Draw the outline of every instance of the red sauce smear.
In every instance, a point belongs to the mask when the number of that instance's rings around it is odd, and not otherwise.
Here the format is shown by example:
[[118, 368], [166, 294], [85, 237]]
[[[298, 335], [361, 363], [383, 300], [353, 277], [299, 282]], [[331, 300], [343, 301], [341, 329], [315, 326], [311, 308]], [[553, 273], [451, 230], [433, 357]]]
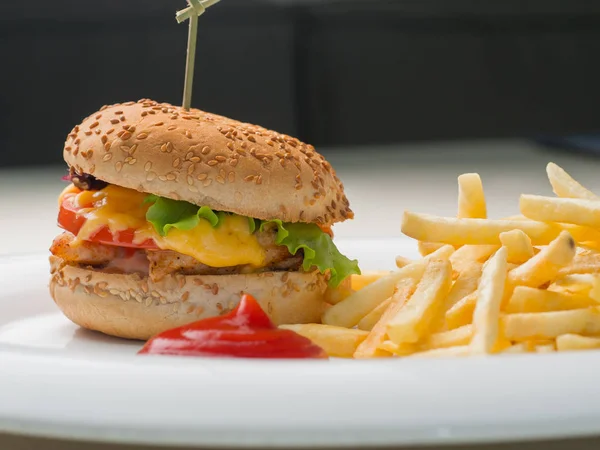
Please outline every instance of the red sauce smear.
[[153, 354], [187, 356], [218, 357], [268, 358], [328, 358], [326, 352], [306, 338], [290, 330], [279, 329], [274, 325], [255, 299], [250, 294], [245, 294], [236, 308], [228, 314], [205, 319], [163, 332], [150, 339], [138, 353], [143, 354]]

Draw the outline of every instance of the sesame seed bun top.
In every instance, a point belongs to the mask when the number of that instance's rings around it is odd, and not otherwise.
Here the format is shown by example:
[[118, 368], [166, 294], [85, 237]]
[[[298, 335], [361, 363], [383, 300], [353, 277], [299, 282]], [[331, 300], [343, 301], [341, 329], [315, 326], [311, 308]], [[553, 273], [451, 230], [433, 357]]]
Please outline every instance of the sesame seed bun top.
[[330, 164], [311, 146], [296, 139], [264, 128], [195, 109], [185, 110], [180, 107], [148, 100], [105, 106], [87, 118], [68, 135], [63, 153], [65, 161], [79, 173], [87, 173], [109, 183], [199, 205], [265, 220], [278, 219], [288, 222], [315, 222], [326, 226], [353, 217], [341, 183]]

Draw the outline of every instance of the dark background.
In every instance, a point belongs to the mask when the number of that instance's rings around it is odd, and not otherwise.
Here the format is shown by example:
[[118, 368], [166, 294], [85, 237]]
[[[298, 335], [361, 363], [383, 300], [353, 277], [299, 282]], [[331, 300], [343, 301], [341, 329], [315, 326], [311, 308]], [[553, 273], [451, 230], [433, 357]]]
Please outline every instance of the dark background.
[[[600, 129], [597, 112], [600, 95], [600, 1], [488, 0], [483, 2], [459, 0], [285, 0], [223, 0], [200, 17], [193, 106], [276, 129], [320, 146], [340, 146], [425, 140], [552, 135], [592, 132]], [[174, 21], [175, 11], [186, 6], [183, 0], [35, 0], [0, 2], [0, 167], [61, 162], [63, 141], [72, 126], [104, 104], [146, 98], [180, 104], [183, 81], [187, 27]]]

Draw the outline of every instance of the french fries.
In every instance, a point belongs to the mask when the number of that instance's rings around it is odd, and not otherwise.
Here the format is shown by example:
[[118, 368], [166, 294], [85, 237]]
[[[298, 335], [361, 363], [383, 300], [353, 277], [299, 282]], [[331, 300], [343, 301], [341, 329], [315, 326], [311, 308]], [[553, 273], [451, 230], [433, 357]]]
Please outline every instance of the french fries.
[[361, 330], [370, 331], [381, 318], [391, 303], [392, 301], [391, 297], [385, 300], [359, 321], [356, 327]]
[[510, 287], [520, 285], [534, 287], [539, 287], [555, 278], [560, 270], [565, 266], [571, 262], [575, 254], [576, 245], [573, 239], [567, 231], [562, 231], [558, 237], [545, 247], [538, 253], [526, 262], [510, 271], [508, 275], [508, 283]]
[[531, 219], [542, 222], [554, 222], [572, 224], [596, 228], [600, 227], [600, 200], [590, 200], [566, 198], [556, 198], [533, 195], [521, 195], [520, 202], [520, 207], [522, 214]]
[[573, 310], [536, 313], [525, 313], [511, 314], [501, 317], [500, 322], [504, 332], [504, 336], [508, 339], [518, 341], [533, 339], [554, 339], [563, 334], [573, 334], [592, 335], [600, 333], [600, 306]]
[[401, 228], [403, 233], [410, 237], [419, 240], [439, 242], [455, 246], [470, 245], [500, 245], [499, 233], [518, 229], [526, 233], [530, 238], [533, 245], [543, 245], [547, 244], [557, 237], [562, 230], [559, 225], [533, 221], [493, 220], [481, 219], [463, 219], [442, 217], [426, 214], [421, 214], [405, 211]]
[[531, 258], [534, 254], [533, 248], [531, 243], [531, 239], [521, 230], [513, 230], [501, 233], [500, 232], [499, 237], [502, 244], [507, 250], [507, 260], [509, 263], [522, 264]]
[[458, 176], [459, 191], [458, 196], [458, 209], [457, 218], [479, 218], [483, 219], [487, 218], [487, 210], [484, 192], [482, 182], [480, 176], [475, 173], [469, 173]]
[[391, 271], [373, 271], [369, 272], [364, 272], [359, 275], [351, 275], [351, 288], [353, 291], [357, 291], [373, 283], [383, 277], [391, 274]]
[[495, 345], [498, 338], [498, 325], [500, 313], [500, 308], [503, 296], [507, 273], [507, 251], [506, 247], [502, 247], [488, 262], [483, 270], [478, 289], [478, 297], [473, 316], [473, 335], [470, 346], [474, 353], [491, 353]]
[[586, 295], [575, 294], [567, 292], [556, 292], [523, 286], [517, 286], [514, 291], [505, 309], [506, 314], [517, 313], [529, 313], [558, 311], [585, 308], [599, 304], [597, 302]]
[[557, 198], [523, 194], [520, 198], [521, 215], [495, 219], [487, 219], [487, 206], [481, 180], [477, 174], [460, 175], [458, 182], [459, 189], [457, 217], [442, 217], [405, 211], [402, 223], [402, 233], [417, 240], [422, 259], [415, 260], [399, 255], [396, 259], [397, 270], [390, 272], [375, 272], [353, 277], [349, 285], [335, 294], [329, 294], [328, 303], [333, 304], [323, 313], [322, 325], [311, 324], [286, 326], [310, 338], [333, 356], [361, 358], [386, 357], [460, 357], [472, 355], [549, 353], [578, 350], [600, 349], [600, 197], [585, 188], [558, 166], [550, 162], [545, 170]]
[[444, 246], [426, 257], [422, 260], [409, 265], [377, 280], [371, 284], [349, 296], [341, 302], [326, 310], [321, 320], [325, 324], [347, 327], [353, 327], [366, 315], [386, 299], [392, 296], [394, 292], [394, 287], [399, 280], [409, 278], [417, 280], [421, 278], [428, 261], [438, 259], [448, 259], [454, 250], [453, 246]]
[[600, 349], [600, 337], [589, 337], [583, 336], [576, 334], [565, 334], [557, 337], [556, 340], [556, 348], [558, 351], [581, 350]]
[[417, 343], [431, 323], [435, 323], [437, 316], [442, 313], [441, 308], [441, 300], [447, 296], [451, 286], [452, 272], [450, 261], [432, 261], [427, 264], [423, 276], [411, 298], [403, 306], [387, 323], [387, 334], [394, 343], [398, 345], [405, 343]]
[[591, 200], [600, 200], [600, 198], [584, 187], [570, 176], [566, 171], [554, 163], [549, 162], [546, 169], [549, 181], [555, 194], [559, 197], [568, 198], [577, 198]]
[[359, 344], [367, 337], [368, 332], [360, 330], [312, 323], [313, 324], [298, 324], [280, 325], [279, 328], [288, 329], [293, 331], [309, 339], [319, 346], [330, 356], [346, 358], [351, 358]]

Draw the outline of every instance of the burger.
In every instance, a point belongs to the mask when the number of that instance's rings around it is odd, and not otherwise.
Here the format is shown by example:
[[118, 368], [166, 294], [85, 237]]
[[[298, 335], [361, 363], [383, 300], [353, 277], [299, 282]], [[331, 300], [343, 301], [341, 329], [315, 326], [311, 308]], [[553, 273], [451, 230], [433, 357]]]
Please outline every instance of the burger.
[[122, 338], [147, 339], [163, 331], [204, 318], [224, 314], [235, 307], [244, 293], [252, 294], [275, 324], [320, 322], [327, 292], [339, 288], [352, 273], [359, 273], [358, 263], [341, 254], [333, 243], [332, 224], [354, 217], [342, 185], [331, 165], [313, 147], [294, 138], [264, 128], [195, 109], [188, 109], [144, 99], [139, 101], [105, 106], [73, 128], [65, 143], [63, 155], [69, 168], [68, 185], [59, 196], [58, 225], [65, 231], [52, 242], [50, 294], [68, 319], [82, 327]]

